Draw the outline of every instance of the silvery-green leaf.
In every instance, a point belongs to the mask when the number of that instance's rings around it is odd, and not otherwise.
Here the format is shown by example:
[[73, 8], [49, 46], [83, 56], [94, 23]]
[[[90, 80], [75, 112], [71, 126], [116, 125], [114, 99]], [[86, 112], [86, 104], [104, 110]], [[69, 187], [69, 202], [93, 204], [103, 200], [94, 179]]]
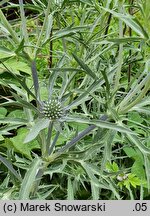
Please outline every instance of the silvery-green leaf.
[[49, 121], [49, 119], [45, 119], [41, 118], [43, 119], [38, 119], [35, 123], [33, 127], [32, 127], [30, 131], [26, 137], [24, 141], [24, 143], [30, 142], [31, 141], [37, 137], [40, 131], [48, 127], [50, 119]]

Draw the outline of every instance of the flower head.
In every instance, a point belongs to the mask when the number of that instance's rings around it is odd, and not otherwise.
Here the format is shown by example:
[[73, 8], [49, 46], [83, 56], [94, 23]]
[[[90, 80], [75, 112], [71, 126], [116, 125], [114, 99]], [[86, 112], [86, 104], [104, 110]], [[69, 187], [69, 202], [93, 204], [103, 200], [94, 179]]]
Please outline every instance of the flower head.
[[63, 112], [61, 105], [61, 103], [57, 100], [55, 99], [51, 99], [51, 100], [44, 102], [42, 108], [42, 114], [44, 114], [44, 117], [51, 119], [49, 120], [54, 120], [58, 119], [62, 116]]

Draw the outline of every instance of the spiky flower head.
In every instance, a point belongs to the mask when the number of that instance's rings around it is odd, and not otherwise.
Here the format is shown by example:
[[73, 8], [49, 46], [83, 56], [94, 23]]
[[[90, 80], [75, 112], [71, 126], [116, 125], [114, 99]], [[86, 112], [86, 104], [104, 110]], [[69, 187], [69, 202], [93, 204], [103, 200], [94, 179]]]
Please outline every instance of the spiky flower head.
[[62, 110], [61, 103], [59, 101], [55, 99], [51, 99], [51, 100], [44, 102], [42, 109], [42, 112], [46, 118], [50, 118], [48, 119], [53, 120], [59, 119], [62, 115], [63, 111]]

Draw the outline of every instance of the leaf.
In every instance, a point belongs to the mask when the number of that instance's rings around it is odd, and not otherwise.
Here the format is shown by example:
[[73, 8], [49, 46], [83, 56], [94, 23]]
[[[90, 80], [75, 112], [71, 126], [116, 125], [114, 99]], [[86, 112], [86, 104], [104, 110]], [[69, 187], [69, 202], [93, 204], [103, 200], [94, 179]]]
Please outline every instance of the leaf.
[[[93, 4], [94, 3], [90, 0], [79, 0], [84, 3], [92, 6]], [[77, 2], [78, 2], [78, 1], [77, 0]]]
[[60, 68], [56, 67], [58, 68], [50, 68], [51, 71], [66, 72], [86, 72], [84, 70], [76, 68]]
[[86, 172], [88, 176], [94, 185], [100, 187], [98, 188], [108, 189], [108, 185], [100, 181], [95, 175], [101, 176], [101, 174], [99, 168], [95, 165], [87, 162], [81, 161], [79, 161], [79, 162], [83, 168]]
[[[10, 138], [10, 142], [11, 141], [13, 146], [15, 150], [16, 151], [26, 156], [27, 158], [32, 159], [31, 155], [31, 151], [34, 149], [38, 149], [39, 147], [39, 145], [37, 141], [33, 141], [28, 143], [24, 143], [24, 140], [26, 136], [29, 131], [29, 130], [25, 128], [21, 128], [17, 130], [17, 135], [12, 138]], [[7, 146], [7, 142], [6, 140], [6, 144]]]
[[36, 112], [40, 112], [38, 110], [35, 106], [23, 99], [18, 95], [12, 92], [11, 93], [16, 100], [18, 102], [23, 106], [21, 107], [26, 107], [26, 108], [34, 110]]
[[47, 26], [45, 34], [45, 37], [43, 43], [44, 45], [47, 41], [48, 40], [50, 39], [51, 29], [52, 31], [53, 20], [53, 16], [51, 13], [48, 17], [47, 22]]
[[102, 9], [112, 14], [116, 17], [120, 19], [121, 20], [126, 23], [127, 27], [128, 26], [143, 38], [144, 38], [148, 39], [149, 37], [147, 33], [143, 27], [139, 22], [138, 20], [137, 20], [132, 16], [128, 14], [126, 15], [119, 13], [118, 13], [114, 11], [100, 6]]
[[112, 172], [112, 164], [108, 161], [106, 164], [106, 169], [110, 172]]
[[89, 67], [79, 58], [73, 53], [72, 54], [74, 58], [81, 67], [82, 69], [83, 67], [84, 71], [94, 79], [99, 79], [97, 77]]
[[138, 137], [132, 134], [127, 134], [127, 136], [131, 142], [135, 144], [139, 149], [141, 152], [145, 154], [145, 153], [150, 154], [150, 149], [143, 144], [138, 138]]
[[139, 42], [144, 39], [140, 37], [125, 37], [123, 38], [117, 38], [107, 39], [107, 41], [117, 43], [117, 44], [124, 43], [135, 42]]
[[136, 175], [139, 179], [144, 180], [146, 180], [144, 166], [143, 168], [143, 163], [141, 163], [141, 160], [136, 160], [132, 166], [131, 168], [131, 172]]
[[83, 102], [87, 100], [88, 100], [89, 93], [91, 92], [91, 89], [92, 91], [97, 83], [95, 85], [95, 82], [93, 82], [78, 98], [73, 101], [67, 106], [64, 108], [67, 110], [71, 109], [73, 107], [77, 106]]
[[71, 180], [71, 179], [72, 178], [68, 177], [68, 181], [67, 190], [67, 200], [74, 200], [74, 195], [73, 186]]
[[25, 119], [19, 118], [12, 118], [7, 117], [3, 118], [0, 118], [0, 123], [4, 124], [2, 123], [14, 124], [18, 125], [19, 124], [20, 125], [21, 124], [25, 125], [29, 122]]
[[19, 55], [19, 52], [23, 50], [24, 46], [24, 37], [22, 40], [15, 51], [16, 54]]
[[[144, 120], [140, 115], [139, 113], [135, 112], [129, 113], [131, 112], [129, 112], [128, 116], [130, 120], [131, 120], [138, 123], [142, 123]], [[131, 125], [133, 124], [129, 122], [130, 127]]]
[[70, 116], [66, 117], [66, 121], [70, 122], [74, 122], [75, 121], [79, 123], [85, 123], [94, 125], [98, 127], [105, 128], [118, 131], [121, 132], [129, 134], [133, 134], [135, 133], [128, 128], [124, 126], [121, 126], [116, 123], [106, 122], [108, 121], [96, 120], [91, 120], [83, 118], [84, 119], [79, 118], [72, 116], [74, 117], [68, 117]]
[[[93, 82], [88, 88], [84, 90], [84, 92], [67, 106], [66, 105], [65, 110], [71, 109], [73, 107], [77, 106], [83, 102], [88, 100], [90, 98], [88, 97], [90, 93], [94, 92], [97, 88], [101, 88], [99, 87], [106, 81], [102, 78], [100, 79], [99, 79]], [[108, 73], [108, 77], [112, 77], [112, 75], [114, 72], [116, 68], [116, 66]]]
[[20, 39], [17, 34], [13, 29], [11, 24], [9, 23], [1, 9], [0, 10], [0, 18], [2, 25], [3, 28], [6, 29], [5, 32], [9, 32], [10, 36], [11, 34], [11, 39], [13, 40], [14, 44], [19, 44], [20, 43]]
[[91, 168], [86, 162], [82, 161], [80, 162], [82, 166], [86, 172], [88, 176], [93, 183], [98, 186], [100, 185], [99, 179], [96, 178], [98, 177], [95, 177], [96, 172], [95, 174], [94, 169]]
[[92, 200], [99, 200], [99, 193], [100, 195], [99, 191], [99, 187], [96, 185], [92, 183], [92, 180], [91, 182], [91, 190], [92, 196]]
[[119, 108], [122, 113], [125, 112], [126, 112], [135, 106], [140, 102], [141, 102], [142, 98], [144, 97], [146, 93], [149, 89], [150, 78], [150, 74], [148, 71], [145, 77], [145, 70], [140, 77], [135, 81], [131, 87], [131, 88], [127, 94], [120, 103], [119, 106], [121, 108]]
[[25, 118], [25, 114], [23, 110], [16, 109], [18, 110], [14, 110], [7, 115], [7, 117], [12, 118], [17, 118], [19, 115], [19, 118], [24, 119]]
[[87, 124], [81, 124], [77, 122], [70, 122], [67, 124], [75, 130], [79, 132], [87, 128]]
[[0, 118], [1, 118], [5, 117], [7, 113], [7, 109], [3, 107], [0, 107]]
[[124, 147], [123, 149], [127, 155], [128, 157], [137, 158], [138, 152], [137, 154], [136, 150], [131, 147]]
[[28, 64], [20, 60], [19, 61], [15, 58], [11, 58], [7, 60], [4, 62], [4, 65], [0, 64], [0, 70], [1, 72], [6, 71], [6, 66], [11, 72], [12, 70], [15, 74], [19, 74], [20, 72], [21, 71], [25, 73], [30, 75], [31, 73], [31, 69]]
[[4, 138], [0, 133], [0, 141], [3, 141], [4, 139]]
[[135, 189], [137, 185], [138, 187], [141, 183], [140, 179], [133, 174], [129, 174], [128, 176], [128, 180], [131, 185], [132, 185]]
[[144, 163], [146, 175], [148, 188], [148, 191], [150, 191], [150, 160], [148, 155], [146, 154], [144, 154]]
[[119, 170], [119, 166], [118, 168], [117, 162], [116, 164], [113, 160], [113, 163], [107, 162], [106, 165], [106, 169], [110, 172], [118, 172]]
[[1, 0], [0, 5], [1, 6], [9, 1], [10, 0]]
[[0, 160], [8, 169], [19, 181], [23, 181], [22, 180], [20, 176], [17, 172], [13, 167], [12, 165], [7, 159], [0, 155]]
[[17, 124], [19, 125], [12, 124], [14, 125], [6, 125], [8, 126], [5, 125], [0, 127], [0, 134], [5, 135], [12, 135], [12, 133], [8, 131], [14, 131], [20, 126], [22, 126], [22, 124]]
[[89, 57], [87, 61], [85, 62], [89, 64], [90, 63], [95, 61], [96, 59], [97, 58], [98, 58], [103, 55], [103, 54], [108, 52], [108, 51], [113, 49], [116, 45], [113, 43], [110, 44], [110, 45], [103, 49], [101, 49], [103, 50], [97, 53], [98, 54], [93, 55], [93, 50], [90, 55], [89, 53]]
[[114, 162], [113, 161], [112, 166], [114, 172], [118, 172], [119, 170], [119, 169], [118, 165]]
[[31, 141], [37, 137], [40, 131], [48, 127], [50, 120], [48, 119], [38, 119], [35, 123], [33, 127], [32, 127], [30, 131], [26, 137], [24, 141], [24, 143], [30, 142]]
[[63, 37], [71, 36], [71, 35], [76, 33], [79, 32], [80, 32], [90, 27], [88, 26], [82, 26], [74, 27], [70, 26], [68, 27], [63, 29], [56, 32], [51, 39], [51, 40], [55, 40]]
[[0, 59], [10, 58], [11, 57], [16, 56], [16, 54], [8, 49], [4, 47], [0, 46]]
[[147, 114], [145, 115], [150, 115], [150, 109], [148, 108], [142, 107], [144, 108], [141, 108], [136, 106], [134, 107], [130, 110], [135, 110], [140, 113]]
[[38, 172], [40, 168], [42, 163], [42, 159], [38, 157], [36, 157], [32, 162], [30, 165], [30, 166], [27, 172], [26, 173], [22, 183], [21, 188], [19, 192], [19, 199], [21, 200], [25, 200], [29, 199], [30, 193], [32, 190], [34, 186], [35, 181], [37, 180], [36, 177]]

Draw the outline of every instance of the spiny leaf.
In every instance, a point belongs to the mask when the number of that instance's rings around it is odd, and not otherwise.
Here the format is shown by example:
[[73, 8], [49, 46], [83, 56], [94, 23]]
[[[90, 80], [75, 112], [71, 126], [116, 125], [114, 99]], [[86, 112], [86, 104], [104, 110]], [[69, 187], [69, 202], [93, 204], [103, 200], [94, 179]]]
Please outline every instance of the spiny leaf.
[[15, 169], [14, 169], [12, 165], [7, 159], [0, 155], [0, 160], [8, 169], [19, 181], [22, 181], [22, 179]]

